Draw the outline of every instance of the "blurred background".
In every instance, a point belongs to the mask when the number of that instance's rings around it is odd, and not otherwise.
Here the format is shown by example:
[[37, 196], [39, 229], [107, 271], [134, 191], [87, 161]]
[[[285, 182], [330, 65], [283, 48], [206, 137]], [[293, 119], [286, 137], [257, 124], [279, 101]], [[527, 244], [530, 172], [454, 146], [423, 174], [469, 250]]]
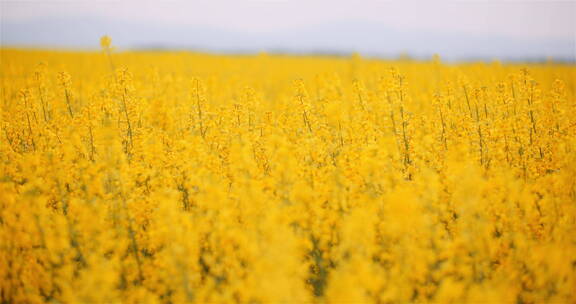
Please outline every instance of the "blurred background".
[[549, 60], [574, 62], [576, 58], [576, 1], [386, 1], [364, 0], [347, 1], [333, 0], [196, 0], [192, 1], [176, 0], [157, 1], [81, 0], [72, 1], [54, 0], [0, 0], [1, 22], [1, 43], [3, 47], [26, 47], [84, 49], [99, 49], [99, 37], [105, 34], [112, 36], [114, 46], [119, 50], [191, 50], [224, 53], [252, 53], [256, 52], [345, 55], [355, 52], [368, 56], [395, 58], [400, 56], [424, 59], [438, 53], [444, 60], [515, 60], [542, 61]]

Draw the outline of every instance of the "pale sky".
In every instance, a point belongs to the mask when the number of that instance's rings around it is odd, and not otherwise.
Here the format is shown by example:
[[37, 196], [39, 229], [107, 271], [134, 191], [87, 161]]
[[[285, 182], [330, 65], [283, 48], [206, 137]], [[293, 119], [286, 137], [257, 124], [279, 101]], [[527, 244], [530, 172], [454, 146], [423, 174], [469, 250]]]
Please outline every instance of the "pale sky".
[[[166, 28], [189, 27], [212, 28], [250, 34], [263, 33], [287, 32], [319, 27], [329, 30], [331, 25], [375, 24], [384, 28], [415, 32], [419, 31], [505, 37], [520, 39], [559, 39], [576, 43], [576, 0], [570, 1], [424, 1], [326, 0], [190, 0], [139, 1], [99, 0], [18, 0], [12, 1], [0, 0], [3, 29], [3, 36], [10, 37], [11, 25], [42, 20], [91, 17], [103, 18], [138, 24], [144, 24]], [[34, 35], [28, 35], [26, 39], [34, 40]]]

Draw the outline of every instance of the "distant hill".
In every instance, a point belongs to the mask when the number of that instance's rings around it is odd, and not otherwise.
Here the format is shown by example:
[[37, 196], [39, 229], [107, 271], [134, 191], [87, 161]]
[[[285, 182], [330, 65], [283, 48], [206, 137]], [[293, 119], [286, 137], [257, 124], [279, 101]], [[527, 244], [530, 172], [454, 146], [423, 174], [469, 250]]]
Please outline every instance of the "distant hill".
[[98, 40], [101, 35], [108, 34], [113, 38], [113, 44], [121, 49], [190, 49], [207, 51], [239, 53], [267, 51], [274, 51], [288, 53], [317, 53], [344, 54], [355, 52], [370, 56], [396, 57], [400, 54], [407, 54], [416, 58], [426, 58], [437, 52], [443, 59], [452, 60], [483, 59], [522, 60], [543, 60], [547, 58], [572, 62], [576, 60], [576, 38], [572, 39], [535, 38], [531, 39], [504, 36], [472, 35], [458, 32], [457, 29], [450, 33], [391, 29], [378, 24], [347, 22], [320, 25], [314, 27], [258, 33], [248, 33], [224, 29], [161, 25], [146, 23], [138, 23], [95, 17], [76, 17], [74, 18], [41, 18], [18, 23], [3, 21], [1, 27], [1, 45], [7, 46], [43, 47], [58, 48], [99, 48]]

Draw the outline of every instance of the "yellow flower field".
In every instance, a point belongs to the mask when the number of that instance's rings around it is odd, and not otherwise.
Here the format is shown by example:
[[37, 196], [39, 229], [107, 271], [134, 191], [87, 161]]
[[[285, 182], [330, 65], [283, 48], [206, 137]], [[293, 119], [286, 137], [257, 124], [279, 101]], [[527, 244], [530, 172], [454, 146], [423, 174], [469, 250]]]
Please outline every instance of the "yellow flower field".
[[213, 55], [184, 52], [115, 52], [104, 39], [102, 52], [2, 49], [0, 121], [0, 303], [185, 303], [397, 303], [420, 302], [449, 303], [576, 303], [576, 66], [551, 62], [527, 64], [485, 63], [444, 64], [438, 56], [430, 61], [388, 61], [353, 56]]

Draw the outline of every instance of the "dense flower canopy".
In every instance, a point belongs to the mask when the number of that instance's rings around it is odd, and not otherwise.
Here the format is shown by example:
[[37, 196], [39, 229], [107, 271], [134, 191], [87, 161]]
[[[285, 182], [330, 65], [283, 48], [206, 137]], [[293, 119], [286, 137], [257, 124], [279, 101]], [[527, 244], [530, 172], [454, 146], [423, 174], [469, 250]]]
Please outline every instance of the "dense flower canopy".
[[[7, 303], [59, 302], [69, 303], [152, 302], [277, 303], [314, 302], [339, 303], [476, 302], [495, 303], [576, 302], [576, 131], [575, 66], [558, 64], [443, 64], [438, 57], [429, 62], [373, 60], [361, 58], [286, 56], [263, 54], [251, 56], [220, 56], [180, 52], [61, 52], [2, 49], [2, 100], [0, 112], [0, 300]], [[101, 38], [104, 50], [111, 46], [110, 37]]]

